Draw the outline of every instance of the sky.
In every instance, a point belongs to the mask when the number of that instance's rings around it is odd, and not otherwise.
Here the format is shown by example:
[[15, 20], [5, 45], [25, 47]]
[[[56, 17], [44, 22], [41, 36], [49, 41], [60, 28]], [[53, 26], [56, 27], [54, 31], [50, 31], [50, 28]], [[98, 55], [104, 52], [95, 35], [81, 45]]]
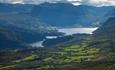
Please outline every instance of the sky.
[[86, 5], [99, 6], [115, 6], [115, 0], [0, 0], [0, 2], [5, 3], [13, 3], [13, 4], [17, 3], [28, 4], [26, 3], [31, 4], [38, 4], [46, 2], [54, 3], [61, 2], [68, 2], [73, 4], [74, 5]]

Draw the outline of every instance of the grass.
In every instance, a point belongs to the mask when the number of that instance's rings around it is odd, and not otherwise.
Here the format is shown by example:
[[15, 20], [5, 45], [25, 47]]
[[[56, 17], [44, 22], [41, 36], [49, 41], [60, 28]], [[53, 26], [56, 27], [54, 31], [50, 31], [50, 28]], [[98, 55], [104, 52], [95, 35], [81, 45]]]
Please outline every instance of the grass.
[[[56, 59], [56, 58], [48, 57], [43, 60], [43, 61], [48, 62], [55, 62], [61, 64], [66, 63], [77, 62], [86, 61], [87, 60], [88, 61], [92, 59], [95, 59], [96, 58], [95, 53], [96, 55], [99, 51], [99, 49], [97, 48], [91, 48], [86, 46], [88, 45], [85, 44], [81, 44], [83, 45], [74, 45], [66, 47], [62, 50], [60, 51], [61, 50], [57, 51], [50, 51], [50, 54], [53, 55], [54, 55], [60, 54], [61, 58]], [[56, 56], [58, 57], [60, 55]]]
[[92, 48], [88, 47], [85, 45], [80, 46], [78, 45], [74, 45], [69, 47], [68, 47], [64, 49], [66, 52], [74, 52], [74, 54], [79, 55], [91, 54], [95, 54], [99, 52], [99, 49], [97, 48]]
[[100, 64], [90, 67], [86, 67], [79, 70], [115, 70], [115, 64]]
[[0, 65], [0, 69], [2, 66], [3, 65]]
[[68, 53], [63, 51], [62, 51], [59, 51], [55, 52], [48, 52], [51, 54], [58, 54], [63, 55]]
[[0, 70], [5, 70], [11, 68], [13, 68], [17, 65], [8, 65], [10, 66], [0, 67]]
[[92, 55], [89, 56], [75, 56], [69, 57], [67, 58], [74, 59], [81, 59], [90, 58], [91, 59], [96, 57]]
[[92, 55], [88, 56], [72, 56], [67, 58], [70, 60], [72, 61], [70, 62], [77, 62], [88, 61], [97, 57], [94, 56]]
[[48, 65], [43, 65], [45, 66], [33, 69], [31, 70], [44, 70], [45, 68], [45, 70], [51, 67]]
[[18, 62], [28, 61], [35, 60], [33, 59], [38, 58], [38, 56], [33, 54], [33, 55], [26, 57], [22, 59], [17, 60], [14, 62], [20, 63]]
[[77, 62], [81, 62], [81, 60], [79, 59], [67, 58], [69, 59], [65, 59], [64, 62], [65, 63]]
[[[20, 65], [22, 63], [26, 63], [33, 62], [31, 63], [35, 64], [36, 67], [33, 68], [37, 70], [44, 69], [48, 69], [56, 66], [57, 65], [64, 65], [74, 63], [80, 63], [84, 61], [91, 61], [96, 58], [97, 58], [97, 55], [96, 55], [99, 51], [99, 49], [97, 48], [89, 47], [85, 44], [80, 44], [82, 45], [75, 45], [64, 47], [63, 47], [60, 49], [56, 48], [58, 49], [53, 50], [53, 48], [50, 49], [52, 50], [48, 49], [50, 50], [45, 50], [45, 52], [43, 52], [45, 57], [42, 57], [44, 58], [40, 60], [40, 64], [41, 62], [40, 66], [38, 62], [38, 64], [34, 63], [33, 59], [34, 61], [37, 57], [38, 59], [38, 55], [35, 55], [35, 54], [25, 57], [21, 58], [23, 59], [15, 60], [14, 62]], [[11, 65], [12, 66], [7, 66], [6, 64], [6, 67], [0, 66], [0, 68], [3, 68], [1, 69], [5, 68], [12, 69], [13, 66]]]
[[79, 45], [72, 45], [72, 46], [65, 48], [64, 51], [77, 51], [81, 48], [80, 47]]
[[48, 62], [54, 61], [55, 59], [51, 57], [49, 57], [44, 59], [43, 60], [43, 61]]

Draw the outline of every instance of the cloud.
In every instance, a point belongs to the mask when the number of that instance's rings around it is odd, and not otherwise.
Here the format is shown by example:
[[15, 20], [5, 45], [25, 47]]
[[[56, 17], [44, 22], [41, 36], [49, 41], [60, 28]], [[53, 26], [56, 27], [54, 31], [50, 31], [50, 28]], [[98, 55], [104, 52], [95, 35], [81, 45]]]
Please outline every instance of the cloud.
[[82, 3], [81, 4], [82, 0], [66, 0], [69, 2], [73, 4], [74, 5], [81, 5]]
[[80, 4], [84, 5], [88, 5], [99, 6], [115, 6], [115, 0], [0, 0], [0, 2], [9, 3], [24, 3], [22, 4], [26, 3], [33, 4], [38, 4], [46, 2], [54, 3], [59, 2], [67, 2], [71, 3], [75, 5], [82, 5]]
[[55, 2], [67, 2], [67, 0], [0, 0], [0, 2], [5, 3], [25, 3], [34, 4], [38, 4], [46, 2], [54, 3]]
[[101, 6], [115, 6], [115, 0], [82, 0], [82, 4], [88, 5]]
[[14, 4], [19, 3], [23, 3], [23, 0], [16, 0], [12, 2]]
[[87, 5], [100, 6], [115, 6], [115, 0], [67, 0], [73, 3], [72, 4], [76, 5], [80, 4]]

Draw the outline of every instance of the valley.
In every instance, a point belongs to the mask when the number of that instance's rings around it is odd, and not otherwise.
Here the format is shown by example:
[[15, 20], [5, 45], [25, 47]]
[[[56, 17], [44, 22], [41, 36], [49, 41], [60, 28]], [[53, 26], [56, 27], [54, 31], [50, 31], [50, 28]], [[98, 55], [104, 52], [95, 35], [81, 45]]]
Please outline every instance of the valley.
[[1, 3], [0, 1], [0, 70], [114, 70], [115, 68], [115, 15], [115, 6], [99, 6], [101, 7], [86, 5], [80, 5], [76, 6], [70, 3], [51, 3], [47, 2], [35, 5], [36, 4], [19, 4]]
[[[58, 38], [62, 38], [65, 37], [66, 39], [66, 36], [70, 36], [74, 34], [92, 34], [93, 32], [94, 31], [98, 28], [58, 28], [58, 32], [63, 33], [65, 34], [61, 36], [46, 36], [46, 38], [45, 38], [41, 41], [36, 42], [31, 44], [30, 45], [34, 47], [44, 47], [44, 45], [43, 45], [45, 41], [56, 39], [58, 40]], [[47, 44], [46, 46], [48, 46]], [[64, 41], [63, 40], [63, 42], [64, 42]], [[56, 44], [55, 43], [55, 45], [56, 45]]]
[[[17, 68], [20, 69], [28, 69], [28, 64], [29, 66], [30, 64], [29, 69], [37, 70], [41, 69], [40, 70], [44, 69], [48, 70], [46, 69], [55, 69], [57, 70], [63, 68], [63, 65], [67, 65], [71, 63], [73, 64], [76, 63], [86, 62], [91, 61], [97, 58], [98, 58], [98, 54], [100, 49], [96, 48], [91, 48], [87, 46], [87, 43], [90, 39], [90, 36], [89, 35], [85, 36], [87, 35], [81, 35], [84, 36], [80, 39], [78, 39], [82, 41], [81, 42], [79, 41], [78, 40], [78, 44], [76, 44], [77, 42], [76, 40], [74, 44], [71, 43], [66, 46], [62, 46], [45, 48], [46, 47], [42, 48], [36, 48], [38, 47], [34, 48], [22, 49], [21, 48], [17, 49], [5, 49], [3, 52], [3, 49], [0, 53], [6, 53], [0, 57], [4, 57], [6, 58], [1, 58], [1, 64], [4, 66], [1, 66], [1, 70], [7, 69], [16, 70]], [[6, 60], [8, 57], [9, 59], [6, 62]], [[6, 54], [9, 53], [9, 55]], [[88, 37], [89, 39], [87, 39]], [[85, 39], [83, 40], [81, 39]]]

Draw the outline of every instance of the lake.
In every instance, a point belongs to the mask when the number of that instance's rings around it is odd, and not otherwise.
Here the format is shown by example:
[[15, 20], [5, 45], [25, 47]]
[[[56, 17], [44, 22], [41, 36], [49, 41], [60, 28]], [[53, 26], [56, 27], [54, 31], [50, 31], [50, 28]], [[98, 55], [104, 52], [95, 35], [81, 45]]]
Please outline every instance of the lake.
[[[93, 32], [94, 31], [98, 28], [61, 28], [63, 29], [58, 29], [60, 33], [61, 32], [66, 34], [64, 35], [70, 35], [79, 33], [82, 34], [92, 34]], [[45, 47], [42, 45], [45, 40], [45, 38], [43, 41], [35, 42], [36, 43], [31, 43], [30, 46], [35, 47]], [[59, 36], [46, 36], [46, 40], [47, 39], [57, 38]]]
[[78, 34], [76, 33], [84, 34], [82, 33], [88, 34], [92, 34], [93, 32], [94, 31], [98, 28], [61, 28], [63, 29], [58, 29], [60, 33], [61, 32], [62, 32], [66, 34], [67, 35]]

